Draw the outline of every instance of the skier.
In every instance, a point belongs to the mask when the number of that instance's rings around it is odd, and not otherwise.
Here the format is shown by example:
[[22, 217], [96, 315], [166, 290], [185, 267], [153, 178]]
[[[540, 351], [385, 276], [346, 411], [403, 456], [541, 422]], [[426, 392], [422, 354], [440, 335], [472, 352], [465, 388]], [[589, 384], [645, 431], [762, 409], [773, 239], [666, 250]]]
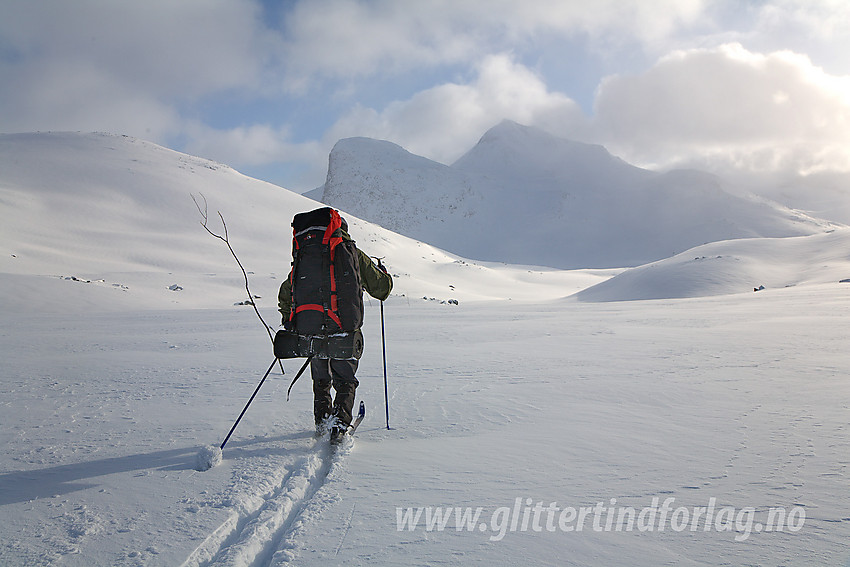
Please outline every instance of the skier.
[[[314, 397], [314, 417], [317, 434], [321, 435], [330, 430], [332, 442], [338, 442], [351, 425], [356, 388], [359, 384], [355, 375], [359, 361], [355, 358], [343, 359], [314, 357], [310, 364]], [[359, 265], [359, 277], [362, 287], [350, 293], [356, 293], [358, 297], [339, 297], [336, 301], [349, 307], [354, 306], [359, 310], [359, 320], [362, 321], [363, 313], [362, 292], [364, 288], [373, 297], [379, 300], [384, 300], [390, 295], [393, 285], [393, 280], [379, 260], [377, 267], [368, 255], [354, 246], [354, 240], [349, 236], [347, 222], [339, 216], [340, 226], [334, 233], [343, 239], [357, 255], [353, 261]], [[281, 285], [279, 291], [279, 310], [283, 317], [283, 326], [289, 330], [293, 330], [293, 322], [297, 307], [293, 310], [292, 272]], [[322, 286], [321, 281], [307, 281], [323, 279], [316, 276], [309, 278], [303, 275], [299, 275], [297, 286]], [[335, 397], [331, 397], [331, 386], [335, 391]]]

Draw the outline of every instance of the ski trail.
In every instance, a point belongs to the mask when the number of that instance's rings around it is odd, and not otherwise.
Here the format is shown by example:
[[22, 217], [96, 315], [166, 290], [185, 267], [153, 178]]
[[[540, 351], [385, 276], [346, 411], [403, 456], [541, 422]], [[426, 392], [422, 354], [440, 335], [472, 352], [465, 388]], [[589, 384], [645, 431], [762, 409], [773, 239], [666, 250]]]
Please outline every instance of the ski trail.
[[[337, 451], [320, 442], [317, 450], [306, 456], [284, 476], [276, 489], [266, 496], [251, 499], [252, 504], [241, 506], [241, 510], [236, 511], [199, 546], [193, 551], [181, 567], [263, 567], [272, 564], [286, 563], [292, 556], [291, 533], [298, 524], [297, 518], [325, 483], [337, 459], [348, 452], [344, 449]], [[282, 542], [287, 542], [285, 554], [277, 551]]]
[[[341, 464], [343, 458], [351, 452], [353, 445], [352, 437], [347, 437], [341, 444], [335, 447], [326, 446], [326, 467], [321, 476], [321, 483], [316, 486], [309, 500], [305, 500], [298, 516], [294, 517], [287, 530], [281, 534], [276, 543], [275, 548], [277, 549], [271, 557], [269, 562], [262, 564], [266, 567], [285, 567], [298, 559], [298, 551], [301, 544], [305, 525], [309, 523], [308, 507], [314, 506], [316, 502], [314, 497], [320, 488], [326, 484], [333, 475], [334, 470]], [[308, 516], [307, 520], [302, 517], [306, 512]]]

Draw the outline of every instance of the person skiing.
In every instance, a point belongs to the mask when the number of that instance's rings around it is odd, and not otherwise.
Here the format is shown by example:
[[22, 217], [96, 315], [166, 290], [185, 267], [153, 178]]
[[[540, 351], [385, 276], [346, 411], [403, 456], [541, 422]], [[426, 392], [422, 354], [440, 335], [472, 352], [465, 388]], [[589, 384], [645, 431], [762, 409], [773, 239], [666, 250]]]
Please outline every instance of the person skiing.
[[[304, 246], [298, 244], [300, 234], [295, 224], [299, 216], [308, 217], [307, 227], [302, 232], [314, 230], [320, 235], [325, 231], [324, 240], [333, 242], [338, 257], [348, 254], [351, 265], [356, 265], [359, 274], [353, 274], [354, 287], [344, 281], [348, 270], [338, 267], [331, 254], [330, 275], [323, 270], [300, 268], [297, 260], [293, 262], [293, 270], [280, 286], [278, 300], [284, 328], [299, 332], [296, 315], [306, 311], [314, 312], [309, 317], [324, 316], [324, 324], [331, 329], [350, 331], [361, 326], [363, 318], [363, 289], [378, 300], [384, 301], [392, 292], [393, 280], [379, 260], [377, 266], [369, 256], [358, 248], [349, 234], [346, 221], [332, 208], [324, 208], [297, 216], [294, 222], [294, 258]], [[314, 417], [317, 434], [323, 434], [330, 430], [332, 441], [337, 442], [351, 425], [356, 389], [359, 383], [355, 375], [358, 367], [358, 358], [324, 358], [316, 356], [312, 358], [310, 365], [314, 397]], [[328, 302], [333, 308], [316, 305], [298, 305], [298, 298], [313, 292], [313, 297], [322, 286], [331, 288], [333, 295]], [[330, 218], [326, 226], [311, 226], [317, 218]], [[298, 271], [295, 285], [297, 292], [293, 291], [293, 271]], [[328, 278], [332, 280], [328, 286], [323, 281]], [[336, 391], [333, 399], [330, 391], [332, 387]]]

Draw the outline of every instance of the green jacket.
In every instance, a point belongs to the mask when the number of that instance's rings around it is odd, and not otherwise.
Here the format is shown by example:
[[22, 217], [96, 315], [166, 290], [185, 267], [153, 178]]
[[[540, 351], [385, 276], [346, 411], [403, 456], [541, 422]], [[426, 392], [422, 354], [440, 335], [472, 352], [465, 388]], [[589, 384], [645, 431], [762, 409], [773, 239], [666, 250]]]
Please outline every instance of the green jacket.
[[[391, 276], [378, 268], [369, 256], [358, 248], [357, 251], [359, 256], [360, 274], [364, 289], [373, 297], [379, 300], [384, 300], [388, 298], [393, 288], [393, 281]], [[285, 321], [289, 316], [292, 304], [291, 281], [291, 273], [280, 286], [278, 297], [279, 310]], [[348, 234], [343, 235], [349, 239]]]

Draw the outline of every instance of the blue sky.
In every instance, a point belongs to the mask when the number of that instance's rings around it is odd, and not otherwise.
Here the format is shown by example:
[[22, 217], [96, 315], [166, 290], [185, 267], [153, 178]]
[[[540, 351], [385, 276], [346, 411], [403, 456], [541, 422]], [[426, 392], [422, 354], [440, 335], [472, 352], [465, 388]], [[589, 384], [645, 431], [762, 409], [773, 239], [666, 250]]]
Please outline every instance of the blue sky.
[[53, 131], [104, 131], [135, 136], [231, 165], [241, 171], [300, 192], [323, 184], [329, 150], [340, 137], [363, 136], [392, 140], [410, 151], [450, 165], [488, 129], [506, 118], [569, 138], [601, 144], [633, 164], [659, 168], [695, 166], [721, 173], [791, 174], [850, 170], [850, 4], [844, 0], [594, 0], [289, 0], [150, 0], [143, 3], [103, 0], [0, 0], [0, 132]]

